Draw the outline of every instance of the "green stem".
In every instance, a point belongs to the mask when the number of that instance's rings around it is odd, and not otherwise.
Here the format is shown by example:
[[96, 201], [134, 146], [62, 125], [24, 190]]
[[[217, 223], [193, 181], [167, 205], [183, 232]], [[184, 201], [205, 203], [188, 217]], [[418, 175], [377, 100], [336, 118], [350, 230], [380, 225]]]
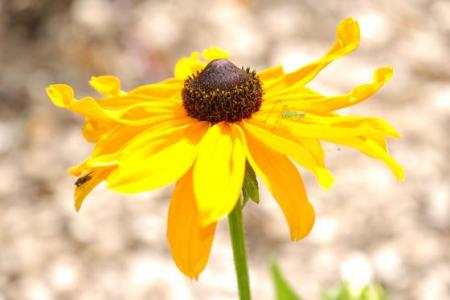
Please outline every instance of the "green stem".
[[236, 205], [228, 217], [230, 235], [231, 239], [235, 266], [240, 300], [251, 300], [249, 279], [247, 263], [244, 232], [243, 226], [242, 207], [242, 202], [240, 198]]

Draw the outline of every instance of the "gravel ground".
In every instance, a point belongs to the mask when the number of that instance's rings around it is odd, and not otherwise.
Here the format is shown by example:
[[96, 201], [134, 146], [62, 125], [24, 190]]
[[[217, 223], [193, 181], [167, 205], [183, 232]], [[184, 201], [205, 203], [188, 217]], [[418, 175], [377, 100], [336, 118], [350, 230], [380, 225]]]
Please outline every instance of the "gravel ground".
[[56, 82], [69, 82], [81, 96], [90, 93], [87, 82], [91, 75], [114, 74], [121, 78], [126, 88], [162, 79], [170, 75], [176, 58], [211, 45], [221, 46], [232, 52], [236, 64], [253, 66], [257, 69], [280, 63], [291, 69], [322, 55], [334, 41], [335, 26], [343, 17], [352, 16], [360, 22], [363, 40], [358, 51], [327, 68], [312, 85], [328, 93], [345, 92], [355, 85], [370, 80], [374, 68], [392, 64], [396, 73], [394, 79], [372, 100], [342, 112], [384, 117], [400, 131], [403, 137], [390, 144], [391, 152], [405, 168], [406, 180], [399, 184], [383, 165], [354, 151], [326, 143], [327, 161], [337, 180], [330, 192], [321, 190], [311, 176], [304, 173], [309, 194], [317, 210], [318, 217], [312, 234], [301, 243], [291, 243], [281, 213], [264, 187], [262, 204], [247, 206], [245, 212], [254, 299], [274, 299], [267, 264], [274, 256], [292, 283], [306, 299], [318, 299], [321, 288], [332, 286], [342, 277], [357, 285], [374, 279], [382, 283], [395, 300], [450, 300], [450, 194], [449, 190], [450, 118], [450, 70], [448, 63], [450, 48], [450, 1], [377, 1], [272, 1], [230, 0], [226, 1], [66, 0], [2, 0], [0, 8], [0, 299], [236, 299], [236, 292], [231, 253], [225, 220], [219, 227], [209, 264], [198, 282], [187, 279], [177, 270], [169, 254], [165, 236], [167, 204], [171, 188], [136, 196], [125, 196], [112, 193], [101, 186], [93, 192], [79, 214], [72, 209], [73, 178], [64, 172], [67, 168], [83, 159], [92, 147], [83, 141], [80, 132], [81, 118], [52, 107], [44, 92], [46, 85]]

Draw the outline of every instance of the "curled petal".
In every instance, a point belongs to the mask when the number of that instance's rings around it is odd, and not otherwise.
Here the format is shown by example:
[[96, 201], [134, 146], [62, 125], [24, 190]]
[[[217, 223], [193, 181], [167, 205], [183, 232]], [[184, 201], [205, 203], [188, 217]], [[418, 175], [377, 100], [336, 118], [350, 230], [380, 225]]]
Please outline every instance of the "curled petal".
[[390, 155], [386, 147], [385, 140], [380, 138], [362, 137], [350, 137], [348, 138], [338, 138], [330, 140], [331, 142], [342, 145], [354, 148], [359, 150], [365, 154], [369, 156], [379, 160], [385, 163], [391, 170], [395, 177], [399, 180], [404, 180], [404, 171], [401, 165], [396, 162]]
[[336, 42], [324, 57], [319, 60], [305, 66], [291, 73], [287, 74], [284, 80], [287, 85], [296, 84], [305, 84], [312, 80], [321, 70], [334, 60], [343, 56], [353, 51], [359, 46], [360, 36], [358, 23], [351, 18], [347, 18], [340, 22], [337, 27], [336, 34]]
[[270, 89], [267, 94], [278, 91], [280, 89], [290, 88], [294, 90], [296, 88], [304, 85], [311, 81], [323, 68], [333, 61], [355, 50], [359, 45], [360, 38], [359, 29], [357, 22], [350, 18], [346, 18], [338, 24], [336, 32], [336, 41], [327, 54], [320, 59], [283, 76], [275, 83], [270, 84]]
[[169, 207], [168, 218], [167, 236], [172, 255], [177, 266], [184, 274], [191, 278], [196, 279], [206, 266], [209, 256], [215, 232], [216, 222], [205, 226], [201, 224], [199, 215], [193, 190], [192, 170], [190, 170], [178, 181], [175, 187]]
[[113, 169], [111, 166], [106, 168], [97, 168], [92, 170], [87, 174], [77, 180], [74, 195], [75, 200], [74, 204], [76, 211], [79, 211], [87, 195], [101, 182], [107, 178]]
[[89, 136], [89, 130], [92, 128], [95, 132], [100, 127], [111, 128], [111, 122], [126, 125], [135, 126], [139, 126], [161, 121], [161, 119], [171, 118], [185, 114], [184, 110], [179, 102], [155, 100], [141, 95], [129, 95], [110, 97], [97, 100], [91, 97], [87, 97], [77, 100], [74, 97], [73, 89], [69, 86], [62, 84], [56, 84], [48, 87], [47, 92], [50, 98], [54, 104], [60, 107], [66, 108], [87, 118], [89, 122], [98, 121], [89, 125], [91, 127], [86, 130], [88, 139], [94, 139], [101, 133], [96, 132]]
[[282, 108], [290, 110], [295, 110], [313, 113], [326, 113], [357, 104], [374, 94], [392, 78], [393, 70], [391, 67], [386, 66], [378, 69], [374, 73], [373, 78], [373, 82], [361, 85], [353, 89], [350, 93], [336, 96], [324, 96], [309, 90], [310, 91], [304, 92], [306, 88], [298, 89], [294, 92], [290, 92], [289, 90], [281, 90], [276, 94], [266, 96], [266, 101], [262, 110], [269, 111]]
[[121, 93], [120, 86], [120, 81], [117, 77], [109, 75], [105, 75], [101, 76], [94, 76], [90, 78], [89, 84], [96, 90], [101, 94], [105, 96], [116, 96], [120, 94]]
[[63, 107], [64, 108], [71, 105], [76, 101], [74, 98], [74, 93], [73, 89], [69, 86], [65, 84], [54, 84], [49, 86], [46, 90], [49, 97], [53, 104], [59, 107]]

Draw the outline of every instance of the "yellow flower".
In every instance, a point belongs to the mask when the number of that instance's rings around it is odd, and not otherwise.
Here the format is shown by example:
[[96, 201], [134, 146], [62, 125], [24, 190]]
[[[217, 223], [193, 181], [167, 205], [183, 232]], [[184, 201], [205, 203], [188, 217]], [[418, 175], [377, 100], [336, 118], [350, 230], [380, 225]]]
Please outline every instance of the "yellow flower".
[[272, 192], [288, 223], [292, 240], [300, 240], [309, 233], [314, 222], [314, 211], [308, 200], [301, 176], [290, 159], [314, 174], [321, 186], [328, 189], [334, 181], [325, 164], [321, 140], [352, 147], [387, 164], [399, 180], [403, 178], [403, 170], [388, 154], [386, 137], [398, 137], [397, 132], [383, 120], [375, 118], [338, 115], [333, 111], [359, 103], [379, 90], [393, 76], [391, 67], [383, 67], [375, 70], [373, 82], [360, 85], [347, 94], [332, 96], [324, 96], [306, 86], [322, 69], [334, 60], [354, 50], [359, 45], [359, 27], [353, 19], [345, 19], [337, 26], [337, 40], [324, 57], [290, 73], [286, 73], [280, 65], [258, 72], [238, 68], [228, 60], [229, 55], [221, 49], [211, 48], [181, 59], [175, 66], [174, 77], [157, 83], [141, 86], [127, 92], [121, 90], [119, 79], [112, 76], [93, 77], [89, 84], [103, 96], [97, 99], [86, 97], [76, 101], [72, 88], [63, 84], [53, 84], [46, 91], [54, 104], [85, 116], [83, 134], [86, 140], [95, 144], [92, 154], [82, 163], [68, 171], [78, 177], [75, 190], [75, 206], [78, 211], [85, 197], [96, 185], [105, 180], [110, 188], [121, 193], [137, 193], [163, 187], [176, 182], [169, 209], [167, 234], [173, 257], [180, 270], [193, 279], [201, 273], [207, 262], [215, 231], [217, 221], [229, 214], [239, 197], [247, 161]]

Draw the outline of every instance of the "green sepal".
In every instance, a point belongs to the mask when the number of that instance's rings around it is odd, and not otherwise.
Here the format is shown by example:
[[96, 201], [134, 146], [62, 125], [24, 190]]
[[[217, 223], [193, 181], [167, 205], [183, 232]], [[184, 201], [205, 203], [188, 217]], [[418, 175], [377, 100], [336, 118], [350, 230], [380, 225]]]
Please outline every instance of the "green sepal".
[[259, 195], [259, 189], [257, 179], [256, 180], [256, 175], [253, 169], [247, 161], [246, 164], [244, 180], [242, 188], [242, 192], [243, 206], [246, 204], [249, 199], [258, 204], [260, 200]]
[[272, 278], [274, 283], [276, 295], [276, 299], [279, 300], [301, 300], [301, 297], [297, 295], [297, 293], [293, 290], [285, 279], [278, 265], [275, 261], [272, 261], [271, 266], [271, 270]]

